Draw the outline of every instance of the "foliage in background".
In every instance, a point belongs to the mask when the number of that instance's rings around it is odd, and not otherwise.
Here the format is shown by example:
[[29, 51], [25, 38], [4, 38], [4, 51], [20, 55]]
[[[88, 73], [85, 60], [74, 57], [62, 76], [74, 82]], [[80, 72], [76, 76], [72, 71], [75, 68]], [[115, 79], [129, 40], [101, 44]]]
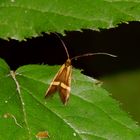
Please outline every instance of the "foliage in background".
[[140, 124], [140, 111], [139, 104], [140, 98], [139, 100], [140, 92], [140, 84], [139, 86], [140, 80], [140, 70], [135, 70], [133, 71], [129, 71], [116, 74], [104, 77], [101, 78], [104, 83], [103, 86], [106, 89], [110, 92], [113, 93], [112, 96], [119, 100], [122, 104], [123, 102], [122, 106], [127, 112], [131, 112], [129, 113], [134, 116], [131, 117], [135, 118]]

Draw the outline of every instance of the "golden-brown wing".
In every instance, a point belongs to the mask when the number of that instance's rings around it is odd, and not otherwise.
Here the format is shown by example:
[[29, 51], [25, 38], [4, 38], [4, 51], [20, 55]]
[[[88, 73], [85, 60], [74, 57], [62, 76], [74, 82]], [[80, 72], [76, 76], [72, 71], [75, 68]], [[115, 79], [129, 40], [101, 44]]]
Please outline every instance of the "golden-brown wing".
[[68, 59], [65, 64], [62, 65], [60, 69], [55, 76], [48, 89], [45, 95], [45, 97], [47, 97], [52, 96], [58, 89], [60, 97], [62, 102], [63, 102], [65, 105], [67, 101], [68, 101], [70, 93], [71, 80], [72, 68], [70, 59]]

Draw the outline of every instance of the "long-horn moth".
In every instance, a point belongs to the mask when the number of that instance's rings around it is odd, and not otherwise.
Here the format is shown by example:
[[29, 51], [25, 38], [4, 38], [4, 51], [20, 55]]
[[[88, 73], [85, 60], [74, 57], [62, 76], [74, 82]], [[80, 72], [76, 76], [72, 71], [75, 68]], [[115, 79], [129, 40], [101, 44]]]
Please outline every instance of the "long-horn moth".
[[47, 97], [52, 96], [57, 90], [59, 93], [60, 98], [63, 103], [64, 104], [66, 105], [69, 99], [71, 88], [71, 84], [72, 68], [71, 62], [74, 58], [75, 59], [82, 57], [88, 56], [101, 54], [106, 55], [113, 56], [111, 57], [115, 57], [117, 56], [107, 53], [100, 52], [96, 53], [88, 53], [76, 56], [72, 58], [69, 57], [69, 54], [67, 49], [64, 43], [58, 35], [56, 34], [57, 36], [60, 40], [65, 50], [67, 55], [67, 59], [65, 63], [64, 63], [56, 74], [51, 83], [47, 91], [46, 92], [45, 97]]

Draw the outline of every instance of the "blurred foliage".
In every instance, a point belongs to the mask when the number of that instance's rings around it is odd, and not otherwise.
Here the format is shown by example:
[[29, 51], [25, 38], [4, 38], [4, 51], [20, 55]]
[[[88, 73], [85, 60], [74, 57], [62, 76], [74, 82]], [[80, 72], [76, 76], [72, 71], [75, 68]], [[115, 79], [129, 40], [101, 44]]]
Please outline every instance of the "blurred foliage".
[[140, 102], [140, 70], [135, 70], [133, 71], [128, 71], [112, 75], [109, 75], [101, 78], [101, 82], [102, 81], [104, 82], [103, 87], [112, 93], [113, 98], [114, 97], [122, 103], [122, 107], [128, 112], [129, 112], [133, 119], [134, 119], [140, 123], [140, 106], [139, 108]]

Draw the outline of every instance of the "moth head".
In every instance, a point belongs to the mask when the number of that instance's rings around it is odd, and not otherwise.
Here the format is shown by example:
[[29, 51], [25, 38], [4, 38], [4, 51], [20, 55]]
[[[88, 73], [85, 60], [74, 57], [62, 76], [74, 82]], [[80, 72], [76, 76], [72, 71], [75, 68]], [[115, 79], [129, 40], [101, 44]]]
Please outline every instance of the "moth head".
[[65, 63], [66, 68], [67, 67], [71, 65], [71, 60], [69, 59], [67, 59]]

